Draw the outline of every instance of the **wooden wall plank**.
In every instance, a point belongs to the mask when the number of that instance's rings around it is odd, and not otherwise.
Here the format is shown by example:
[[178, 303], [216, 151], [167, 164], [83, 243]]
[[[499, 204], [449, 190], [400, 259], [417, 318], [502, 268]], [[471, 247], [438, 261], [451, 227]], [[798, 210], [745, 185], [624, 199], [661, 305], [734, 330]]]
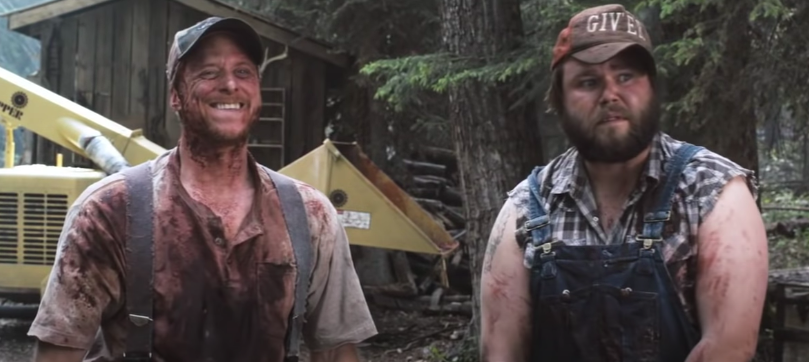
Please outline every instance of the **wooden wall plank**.
[[[53, 33], [50, 28], [46, 26], [46, 23], [39, 23], [33, 25], [30, 29], [32, 35], [40, 40], [41, 45], [40, 52], [40, 67], [38, 77], [40, 80], [40, 85], [52, 91], [53, 87], [49, 84], [47, 64], [52, 55], [50, 51], [51, 47], [49, 45]], [[34, 159], [36, 163], [53, 164], [57, 145], [42, 137], [36, 135], [33, 147]]]
[[300, 52], [289, 50], [292, 61], [290, 100], [290, 120], [288, 130], [288, 138], [286, 163], [290, 163], [299, 158], [322, 142], [323, 124], [325, 101], [325, 70], [322, 62]]
[[196, 9], [183, 5], [180, 6], [184, 9], [185, 17], [185, 22], [182, 28], [188, 27], [201, 21], [211, 16], [211, 15], [202, 12]]
[[285, 163], [287, 164], [298, 158], [303, 154], [305, 139], [304, 129], [310, 124], [309, 120], [303, 121], [306, 113], [305, 94], [308, 89], [307, 85], [304, 81], [306, 72], [308, 68], [307, 60], [304, 55], [296, 51], [290, 50], [290, 55], [292, 67], [291, 72], [291, 84], [288, 92], [289, 96], [289, 122], [287, 122], [287, 138]]
[[[76, 16], [70, 16], [61, 20], [57, 31], [60, 42], [58, 50], [60, 54], [59, 59], [59, 70], [58, 93], [63, 96], [71, 100], [75, 100], [76, 62], [76, 57], [78, 42], [78, 20]], [[54, 154], [58, 152], [63, 154], [63, 160], [64, 164], [76, 167], [92, 167], [92, 162], [88, 159], [80, 156], [62, 147], [56, 147]]]
[[[169, 1], [168, 8], [168, 17], [166, 29], [167, 41], [164, 48], [166, 51], [162, 61], [164, 72], [165, 70], [168, 52], [172, 44], [175, 33], [180, 30], [186, 27], [185, 20], [186, 14], [185, 10], [187, 7], [173, 1]], [[168, 83], [166, 86], [166, 96], [163, 102], [165, 108], [166, 132], [168, 138], [166, 143], [175, 148], [180, 135], [180, 123], [171, 107], [169, 98], [170, 90]]]
[[76, 77], [75, 81], [76, 93], [76, 102], [85, 107], [92, 109], [94, 102], [94, 83], [95, 65], [96, 27], [99, 10], [92, 10], [78, 15], [78, 31], [76, 61]]
[[40, 69], [41, 77], [45, 82], [46, 88], [54, 92], [58, 92], [60, 77], [60, 72], [59, 65], [61, 55], [60, 48], [60, 38], [58, 33], [59, 27], [58, 23], [51, 21], [46, 21], [40, 24], [41, 44], [41, 49], [46, 49], [41, 55]]
[[134, 6], [132, 1], [126, 0], [117, 2], [111, 5], [113, 23], [112, 54], [112, 70], [111, 85], [112, 83], [110, 118], [128, 128], [133, 129], [143, 128], [145, 120], [142, 113], [139, 117], [132, 117], [130, 109], [130, 102], [133, 82], [130, 78], [132, 65], [132, 58], [131, 54]]
[[[147, 116], [148, 120], [146, 131], [147, 137], [164, 147], [169, 148], [176, 146], [176, 140], [168, 136], [168, 124], [172, 122], [166, 117], [166, 101], [167, 97], [165, 75], [165, 68], [169, 39], [167, 32], [169, 5], [174, 2], [162, 0], [151, 0], [148, 11], [150, 15], [149, 28], [149, 40], [148, 47], [133, 50], [133, 52], [148, 52], [148, 61], [149, 65], [148, 76], [148, 88], [147, 92], [148, 98]], [[137, 0], [140, 2], [145, 0]]]
[[144, 129], [147, 137], [151, 138], [147, 130], [150, 130], [148, 118], [149, 98], [149, 53], [151, 37], [151, 25], [153, 15], [151, 11], [151, 1], [137, 0], [127, 0], [131, 10], [131, 26], [130, 63], [129, 75], [124, 77], [130, 82], [128, 98], [128, 118], [133, 120], [137, 119], [143, 122], [137, 127]]
[[112, 65], [114, 32], [113, 15], [114, 17], [113, 7], [109, 6], [105, 6], [97, 10], [96, 38], [95, 59], [94, 95], [93, 108], [96, 112], [108, 118], [111, 118], [113, 63]]
[[76, 17], [68, 17], [62, 21], [58, 32], [61, 39], [61, 57], [59, 88], [58, 93], [64, 97], [71, 100], [75, 99], [76, 60], [78, 29], [78, 21]]
[[305, 74], [305, 83], [308, 87], [305, 94], [307, 100], [305, 101], [310, 105], [306, 108], [307, 114], [303, 116], [306, 121], [301, 123], [309, 123], [305, 131], [306, 137], [306, 143], [303, 152], [299, 157], [308, 152], [321, 145], [325, 138], [327, 85], [326, 70], [327, 64], [324, 62], [312, 57], [308, 57], [309, 70]]

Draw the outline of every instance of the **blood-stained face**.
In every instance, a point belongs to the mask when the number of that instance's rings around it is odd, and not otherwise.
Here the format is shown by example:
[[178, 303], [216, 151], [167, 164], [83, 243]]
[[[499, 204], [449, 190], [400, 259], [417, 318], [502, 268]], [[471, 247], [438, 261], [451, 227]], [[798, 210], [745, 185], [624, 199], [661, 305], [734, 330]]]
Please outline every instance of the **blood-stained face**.
[[562, 82], [564, 110], [561, 115], [563, 129], [573, 145], [584, 159], [592, 162], [609, 163], [625, 162], [635, 157], [648, 147], [659, 129], [660, 106], [654, 92], [651, 82], [637, 53], [630, 51], [623, 52], [602, 64], [587, 64], [572, 58], [564, 63]]
[[183, 136], [192, 148], [199, 147], [234, 146], [242, 145], [246, 142], [251, 125], [257, 120], [261, 106], [260, 91], [260, 81], [257, 67], [229, 33], [214, 33], [203, 38], [194, 50], [185, 59], [171, 96], [172, 107], [177, 111], [183, 126]]

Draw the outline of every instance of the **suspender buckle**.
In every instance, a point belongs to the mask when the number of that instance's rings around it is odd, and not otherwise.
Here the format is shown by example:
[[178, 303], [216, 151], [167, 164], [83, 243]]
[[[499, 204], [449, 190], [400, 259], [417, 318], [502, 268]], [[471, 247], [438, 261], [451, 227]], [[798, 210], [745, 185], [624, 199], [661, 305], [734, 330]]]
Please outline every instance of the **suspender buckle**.
[[663, 238], [652, 238], [646, 237], [642, 235], [638, 235], [637, 237], [636, 235], [636, 240], [643, 243], [643, 248], [648, 250], [649, 248], [650, 250], [654, 242], [661, 242]]
[[153, 319], [147, 316], [132, 314], [130, 314], [129, 317], [130, 321], [135, 325], [139, 327], [142, 327], [147, 324], [153, 321]]
[[127, 362], [147, 362], [151, 361], [152, 356], [152, 352], [124, 352], [123, 356], [123, 360]]

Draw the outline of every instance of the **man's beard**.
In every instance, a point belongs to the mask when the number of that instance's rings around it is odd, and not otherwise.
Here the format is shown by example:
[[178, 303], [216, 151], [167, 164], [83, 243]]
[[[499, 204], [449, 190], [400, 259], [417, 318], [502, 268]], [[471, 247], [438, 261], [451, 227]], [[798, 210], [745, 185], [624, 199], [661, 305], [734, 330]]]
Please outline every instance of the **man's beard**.
[[216, 129], [214, 124], [212, 124], [198, 115], [188, 114], [191, 112], [185, 112], [181, 111], [179, 114], [180, 121], [183, 127], [184, 134], [205, 143], [210, 147], [240, 146], [246, 143], [249, 136], [250, 125], [240, 132], [236, 134], [222, 132]]
[[252, 126], [258, 118], [258, 109], [254, 114], [250, 116], [251, 121], [242, 131], [237, 134], [230, 134], [222, 132], [216, 129], [216, 125], [206, 119], [199, 110], [204, 105], [193, 105], [187, 102], [178, 113], [179, 119], [183, 128], [183, 133], [190, 147], [192, 143], [198, 143], [206, 148], [236, 147], [246, 144]]
[[560, 115], [561, 125], [568, 139], [585, 161], [596, 163], [619, 163], [628, 161], [637, 156], [649, 146], [660, 128], [660, 121], [661, 107], [657, 97], [653, 96], [646, 107], [642, 110], [639, 117], [632, 116], [625, 108], [614, 108], [609, 110], [621, 112], [629, 122], [629, 130], [624, 134], [611, 137], [599, 137], [599, 126], [573, 116], [568, 111]]

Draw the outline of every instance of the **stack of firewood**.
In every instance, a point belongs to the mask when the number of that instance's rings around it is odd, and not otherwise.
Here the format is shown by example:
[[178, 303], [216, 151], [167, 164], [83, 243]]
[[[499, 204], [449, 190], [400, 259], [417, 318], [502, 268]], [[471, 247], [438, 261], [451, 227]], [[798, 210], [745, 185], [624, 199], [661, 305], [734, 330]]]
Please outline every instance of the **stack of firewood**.
[[398, 252], [391, 255], [391, 263], [398, 282], [388, 285], [363, 287], [372, 302], [381, 306], [401, 310], [429, 313], [450, 313], [471, 314], [471, 280], [467, 255], [463, 246], [466, 222], [463, 207], [463, 197], [461, 193], [457, 161], [453, 151], [435, 147], [418, 147], [418, 149], [402, 161], [407, 178], [398, 180], [403, 189], [455, 239], [461, 242], [461, 247], [449, 257], [446, 264], [449, 289], [443, 286], [440, 269], [443, 263], [439, 256], [413, 253]]
[[463, 198], [460, 189], [457, 161], [453, 151], [442, 148], [422, 146], [408, 159], [404, 159], [403, 162], [412, 176], [412, 181], [405, 191], [427, 211], [435, 217], [448, 231], [454, 237], [462, 233], [466, 224], [463, 207]]

